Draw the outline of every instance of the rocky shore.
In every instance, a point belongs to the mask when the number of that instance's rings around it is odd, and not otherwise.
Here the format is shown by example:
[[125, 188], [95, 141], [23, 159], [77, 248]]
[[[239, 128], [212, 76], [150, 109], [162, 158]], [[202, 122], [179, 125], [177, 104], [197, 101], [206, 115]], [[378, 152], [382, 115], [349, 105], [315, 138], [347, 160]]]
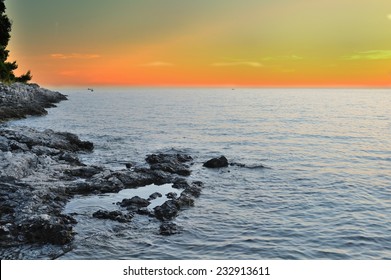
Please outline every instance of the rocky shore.
[[31, 84], [15, 83], [10, 86], [0, 83], [0, 123], [10, 119], [17, 119], [24, 118], [28, 116], [38, 116], [47, 114], [46, 108], [55, 107], [54, 104], [67, 99], [67, 97], [61, 93], [48, 90], [40, 87], [36, 84]]
[[[99, 211], [90, 214], [93, 219], [108, 219], [121, 223], [131, 223], [134, 215], [147, 215], [161, 222], [158, 232], [163, 235], [177, 234], [179, 229], [173, 221], [181, 210], [193, 205], [195, 200], [202, 192], [203, 182], [188, 182], [187, 178], [191, 173], [192, 156], [184, 154], [163, 154], [149, 155], [145, 158], [150, 168], [134, 168], [129, 165], [120, 170], [112, 170], [99, 166], [84, 165], [79, 158], [80, 153], [89, 153], [93, 151], [93, 143], [80, 140], [76, 135], [66, 132], [56, 132], [51, 130], [39, 131], [28, 127], [10, 126], [4, 123], [0, 125], [0, 255], [2, 259], [15, 257], [7, 254], [9, 248], [30, 244], [65, 246], [73, 241], [77, 214], [70, 215], [63, 214], [64, 205], [75, 195], [92, 195], [104, 193], [115, 193], [127, 188], [135, 188], [152, 184], [158, 185], [170, 183], [178, 190], [178, 194], [170, 194], [164, 204], [148, 209], [149, 201], [162, 194], [156, 193], [151, 195], [149, 199], [133, 197], [119, 201], [117, 211]], [[50, 107], [55, 103], [67, 99], [64, 95], [41, 88], [37, 85], [16, 84], [9, 86], [0, 84], [0, 121], [25, 117], [29, 115], [41, 115], [46, 113], [45, 108]]]

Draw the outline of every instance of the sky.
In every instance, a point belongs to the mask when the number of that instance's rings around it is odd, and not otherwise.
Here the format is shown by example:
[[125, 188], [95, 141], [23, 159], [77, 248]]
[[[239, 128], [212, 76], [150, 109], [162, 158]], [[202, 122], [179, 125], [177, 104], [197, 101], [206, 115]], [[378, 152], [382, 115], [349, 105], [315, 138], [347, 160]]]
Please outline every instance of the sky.
[[31, 70], [34, 82], [44, 85], [57, 86], [153, 86], [304, 87], [391, 87], [391, 0], [182, 0], [6, 0], [7, 14], [13, 23], [9, 47], [11, 59], [18, 62], [20, 74]]

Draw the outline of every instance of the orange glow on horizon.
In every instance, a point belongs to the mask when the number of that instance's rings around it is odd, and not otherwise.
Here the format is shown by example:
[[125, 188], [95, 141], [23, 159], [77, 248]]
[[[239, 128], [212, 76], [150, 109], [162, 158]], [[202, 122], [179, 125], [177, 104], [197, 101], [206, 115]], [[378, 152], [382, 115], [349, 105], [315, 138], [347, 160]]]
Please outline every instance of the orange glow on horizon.
[[[158, 5], [163, 12], [156, 11], [156, 3], [152, 4], [148, 1], [132, 2], [118, 2], [97, 1], [94, 7], [75, 1], [48, 4], [38, 8], [30, 0], [7, 1], [7, 8], [14, 23], [10, 48], [10, 61], [16, 60], [19, 66], [18, 75], [30, 70], [36, 83], [51, 86], [140, 86], [207, 87], [391, 87], [391, 37], [386, 35], [391, 28], [391, 2], [387, 0], [357, 4], [353, 1], [322, 0], [316, 1], [299, 0], [265, 1], [230, 1], [207, 3], [203, 1], [186, 4], [178, 0], [171, 0], [167, 7]], [[71, 20], [58, 9], [59, 5], [73, 15]], [[84, 16], [87, 12], [92, 15], [87, 20]], [[101, 22], [103, 14], [106, 20]]]

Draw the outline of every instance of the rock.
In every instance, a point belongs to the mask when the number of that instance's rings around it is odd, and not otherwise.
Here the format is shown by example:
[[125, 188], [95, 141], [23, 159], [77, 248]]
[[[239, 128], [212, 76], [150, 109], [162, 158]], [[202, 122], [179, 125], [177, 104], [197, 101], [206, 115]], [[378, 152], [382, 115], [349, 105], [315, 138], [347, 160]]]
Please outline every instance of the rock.
[[[115, 193], [125, 188], [134, 188], [152, 184], [159, 185], [171, 183], [183, 192], [179, 195], [174, 192], [167, 195], [170, 200], [152, 209], [148, 200], [138, 197], [131, 198], [118, 203], [132, 212], [153, 217], [163, 221], [173, 220], [180, 210], [194, 204], [194, 198], [200, 194], [202, 186], [188, 182], [178, 176], [189, 176], [192, 159], [189, 155], [178, 153], [149, 155], [146, 159], [151, 168], [138, 168], [130, 164], [126, 165], [127, 169], [112, 171], [107, 168], [85, 165], [79, 160], [79, 152], [89, 152], [93, 150], [93, 143], [80, 140], [75, 134], [64, 132], [56, 132], [49, 129], [42, 131], [26, 127], [0, 124], [0, 248], [19, 248], [27, 243], [36, 243], [28, 248], [47, 248], [48, 244], [63, 245], [72, 242], [74, 234], [73, 228], [76, 221], [70, 216], [61, 214], [65, 205], [74, 195], [92, 195], [106, 193]], [[35, 85], [15, 85], [8, 87], [0, 84], [0, 121], [11, 118], [20, 118], [33, 114], [46, 114], [45, 108], [52, 106], [51, 102], [58, 102], [61, 96], [42, 89]], [[91, 215], [96, 218], [113, 220], [120, 222], [129, 222], [134, 215], [125, 212], [100, 210]], [[176, 232], [175, 223], [162, 225], [162, 234], [172, 234]], [[149, 200], [163, 196], [160, 193], [153, 193]], [[0, 258], [4, 257], [4, 250], [0, 250]]]
[[154, 213], [157, 219], [164, 221], [173, 219], [173, 218], [177, 216], [179, 209], [178, 205], [177, 205], [176, 201], [172, 200], [168, 200], [160, 206], [156, 206], [154, 209]]
[[156, 192], [150, 195], [148, 200], [153, 200], [159, 198], [157, 197], [162, 197], [162, 194], [158, 192]]
[[168, 193], [166, 195], [167, 198], [172, 199], [176, 199], [178, 195], [176, 194], [178, 193], [172, 192]]
[[71, 176], [83, 178], [90, 178], [95, 175], [103, 171], [103, 168], [94, 166], [85, 166], [87, 167], [82, 167], [74, 169], [66, 170], [65, 173]]
[[154, 217], [154, 213], [150, 208], [146, 207], [142, 207], [142, 208], [137, 209], [137, 214], [142, 215], [146, 215], [152, 217]]
[[146, 160], [152, 170], [160, 170], [174, 174], [177, 174], [183, 176], [190, 176], [191, 172], [188, 165], [184, 163], [192, 161], [192, 157], [188, 155], [180, 154], [153, 154], [146, 156]]
[[38, 166], [38, 158], [35, 154], [29, 153], [22, 153], [0, 152], [0, 176], [7, 176], [15, 178], [20, 179], [29, 175], [31, 175]]
[[172, 179], [169, 174], [159, 170], [152, 170], [144, 168], [140, 168], [133, 170], [124, 170], [115, 172], [111, 175], [119, 179], [123, 184], [127, 188], [133, 188], [153, 184], [160, 185], [171, 182]]
[[190, 195], [183, 192], [182, 192], [179, 198], [175, 199], [175, 202], [178, 208], [181, 209], [181, 208], [194, 206], [194, 200], [193, 196]]
[[175, 180], [173, 186], [172, 184], [172, 188], [180, 189], [184, 189], [188, 187], [189, 187], [189, 185], [187, 181], [185, 180], [187, 179], [179, 178]]
[[151, 202], [147, 200], [139, 197], [140, 196], [136, 196], [129, 199], [124, 199], [118, 204], [122, 207], [130, 207], [128, 206], [140, 208], [143, 207], [147, 207], [150, 203]]
[[89, 182], [78, 182], [73, 185], [69, 186], [65, 188], [65, 191], [67, 195], [82, 195], [97, 194], [110, 193], [114, 193], [118, 192], [123, 189], [123, 187], [122, 183], [112, 182], [108, 180], [104, 180], [100, 181], [98, 180], [94, 182], [87, 181]]
[[58, 155], [58, 159], [66, 162], [67, 163], [71, 164], [73, 166], [83, 166], [85, 165], [81, 163], [77, 155], [76, 155], [72, 153], [65, 152], [61, 152], [59, 156]]
[[193, 182], [190, 186], [189, 184], [182, 193], [183, 194], [188, 194], [194, 197], [199, 197], [201, 193], [203, 187], [203, 183], [198, 181], [197, 182]]
[[47, 114], [46, 108], [53, 107], [54, 104], [67, 99], [66, 96], [60, 93], [41, 88], [35, 84], [31, 84], [15, 83], [11, 85], [6, 85], [0, 82], [0, 122], [10, 119], [17, 119], [24, 118], [29, 115], [43, 115]]
[[2, 127], [0, 131], [0, 135], [8, 139], [11, 143], [19, 145], [23, 144], [28, 147], [26, 149], [31, 149], [35, 146], [42, 146], [68, 152], [89, 151], [93, 151], [93, 143], [86, 141], [82, 141], [75, 135], [70, 133], [62, 132], [55, 132], [51, 130], [46, 130], [41, 132], [31, 128], [20, 126], [22, 127]]
[[218, 168], [227, 167], [228, 165], [228, 161], [226, 157], [224, 156], [222, 156], [218, 158], [214, 158], [210, 160], [209, 160], [203, 164], [204, 167], [211, 168]]
[[30, 243], [48, 243], [60, 245], [63, 245], [73, 240], [74, 231], [73, 233], [71, 224], [77, 223], [72, 217], [64, 215], [56, 216], [51, 216], [43, 214], [38, 216], [33, 217], [29, 220], [27, 224], [19, 225], [19, 230], [25, 240]]
[[112, 211], [100, 210], [94, 213], [93, 212], [93, 217], [100, 219], [107, 219], [120, 222], [121, 223], [126, 223], [131, 221], [133, 217], [133, 216], [129, 214], [125, 214], [120, 211]]
[[179, 234], [181, 230], [182, 229], [175, 224], [176, 223], [168, 222], [163, 222], [160, 226], [159, 230], [159, 234], [167, 236], [175, 234]]

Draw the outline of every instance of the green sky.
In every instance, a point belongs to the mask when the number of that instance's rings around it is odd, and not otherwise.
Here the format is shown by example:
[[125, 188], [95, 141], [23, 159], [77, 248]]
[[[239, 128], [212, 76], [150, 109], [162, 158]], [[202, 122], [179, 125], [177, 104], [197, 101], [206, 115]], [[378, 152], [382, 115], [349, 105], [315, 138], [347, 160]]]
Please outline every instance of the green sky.
[[31, 69], [36, 80], [45, 84], [84, 84], [171, 85], [222, 85], [226, 84], [280, 86], [333, 86], [337, 85], [368, 86], [387, 86], [391, 84], [391, 1], [381, 0], [235, 0], [112, 0], [6, 0], [7, 12], [13, 22], [12, 39], [9, 47], [13, 59], [17, 60], [22, 71]]

